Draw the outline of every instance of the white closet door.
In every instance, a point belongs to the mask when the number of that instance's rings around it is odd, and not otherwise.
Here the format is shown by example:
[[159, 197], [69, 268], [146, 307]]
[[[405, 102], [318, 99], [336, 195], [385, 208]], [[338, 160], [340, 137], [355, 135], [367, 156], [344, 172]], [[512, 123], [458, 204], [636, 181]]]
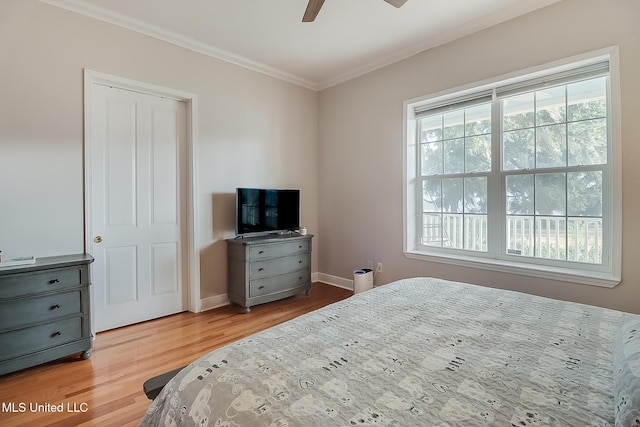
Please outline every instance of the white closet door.
[[92, 289], [96, 332], [106, 330], [183, 311], [186, 300], [183, 289], [186, 271], [184, 260], [185, 210], [186, 108], [184, 102], [101, 85], [93, 84], [91, 96], [90, 144], [91, 210], [92, 247], [90, 251], [94, 257]]

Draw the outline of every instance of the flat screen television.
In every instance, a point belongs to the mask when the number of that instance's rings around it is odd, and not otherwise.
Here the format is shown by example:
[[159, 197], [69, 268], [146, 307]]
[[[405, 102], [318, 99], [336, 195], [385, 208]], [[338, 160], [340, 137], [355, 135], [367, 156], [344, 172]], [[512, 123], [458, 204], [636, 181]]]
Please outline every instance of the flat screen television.
[[236, 236], [242, 236], [275, 233], [282, 233], [299, 228], [300, 197], [300, 190], [294, 189], [270, 189], [248, 188], [236, 188]]

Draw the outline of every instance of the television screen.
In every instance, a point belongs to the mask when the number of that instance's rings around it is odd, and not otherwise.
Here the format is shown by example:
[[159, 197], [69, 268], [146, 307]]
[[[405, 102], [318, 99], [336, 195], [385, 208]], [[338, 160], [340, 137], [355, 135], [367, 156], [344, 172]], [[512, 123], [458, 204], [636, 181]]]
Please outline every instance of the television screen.
[[272, 189], [236, 188], [236, 234], [239, 235], [283, 232], [299, 228], [300, 191], [291, 189]]

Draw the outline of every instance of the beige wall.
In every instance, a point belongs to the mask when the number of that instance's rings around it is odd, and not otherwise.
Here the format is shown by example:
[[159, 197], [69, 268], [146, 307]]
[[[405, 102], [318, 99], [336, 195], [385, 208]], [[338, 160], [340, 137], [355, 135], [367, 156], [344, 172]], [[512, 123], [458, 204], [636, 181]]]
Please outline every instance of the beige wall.
[[[635, 219], [638, 207], [640, 131], [634, 124], [640, 92], [640, 31], [637, 25], [640, 3], [635, 0], [566, 0], [537, 12], [434, 49], [317, 94], [312, 91], [139, 34], [32, 0], [1, 0], [0, 9], [0, 248], [7, 256], [64, 254], [84, 251], [83, 146], [83, 68], [197, 94], [198, 121], [196, 130], [198, 206], [197, 245], [200, 251], [202, 298], [226, 293], [226, 247], [223, 239], [233, 234], [233, 192], [236, 186], [294, 186], [302, 189], [302, 222], [316, 235], [312, 270], [347, 279], [368, 260], [384, 262], [385, 271], [377, 277], [378, 284], [409, 276], [432, 275], [640, 312], [640, 264], [636, 260], [636, 241], [640, 239], [640, 226]], [[574, 285], [411, 260], [402, 255], [402, 104], [404, 100], [468, 84], [611, 45], [620, 45], [622, 93], [623, 182], [623, 282], [613, 289]]]
[[[637, 248], [640, 236], [638, 189], [640, 182], [640, 132], [636, 117], [640, 115], [640, 29], [638, 22], [640, 3], [636, 0], [565, 0], [541, 10], [423, 53], [369, 74], [321, 92], [319, 104], [319, 210], [321, 243], [319, 272], [350, 279], [353, 269], [362, 267], [367, 260], [384, 263], [384, 272], [375, 279], [378, 284], [409, 276], [433, 276], [522, 291], [640, 313], [640, 265]], [[619, 45], [621, 70], [623, 170], [623, 235], [622, 283], [613, 289], [564, 283], [408, 259], [403, 255], [402, 204], [402, 111], [403, 101], [484, 80], [613, 45]]]
[[[234, 235], [234, 193], [236, 186], [296, 187], [302, 190], [302, 220], [312, 233], [317, 231], [317, 94], [313, 91], [181, 48], [137, 33], [32, 0], [1, 0], [0, 5], [0, 248], [6, 256], [69, 254], [84, 251], [83, 144], [83, 69], [88, 69], [191, 93], [197, 95], [197, 126], [196, 130], [198, 206], [197, 245], [200, 251], [202, 298], [226, 294], [226, 238]], [[313, 259], [313, 270], [317, 269], [317, 249]]]

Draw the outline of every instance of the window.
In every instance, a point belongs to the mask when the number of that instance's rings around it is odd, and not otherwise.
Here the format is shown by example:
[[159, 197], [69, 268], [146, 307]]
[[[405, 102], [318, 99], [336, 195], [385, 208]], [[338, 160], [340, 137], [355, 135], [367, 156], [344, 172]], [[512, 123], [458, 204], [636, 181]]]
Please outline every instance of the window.
[[611, 54], [587, 59], [474, 88], [407, 103], [406, 154], [405, 254], [413, 257], [613, 287], [619, 280], [620, 263], [618, 253], [620, 245], [620, 202], [616, 196], [620, 187], [619, 152], [614, 111], [618, 101], [616, 92], [612, 90]]
[[473, 106], [442, 112], [430, 112], [418, 119], [419, 159], [422, 202], [420, 232], [420, 245], [455, 248], [479, 251], [487, 251], [487, 183], [491, 168], [491, 103], [483, 103]]

